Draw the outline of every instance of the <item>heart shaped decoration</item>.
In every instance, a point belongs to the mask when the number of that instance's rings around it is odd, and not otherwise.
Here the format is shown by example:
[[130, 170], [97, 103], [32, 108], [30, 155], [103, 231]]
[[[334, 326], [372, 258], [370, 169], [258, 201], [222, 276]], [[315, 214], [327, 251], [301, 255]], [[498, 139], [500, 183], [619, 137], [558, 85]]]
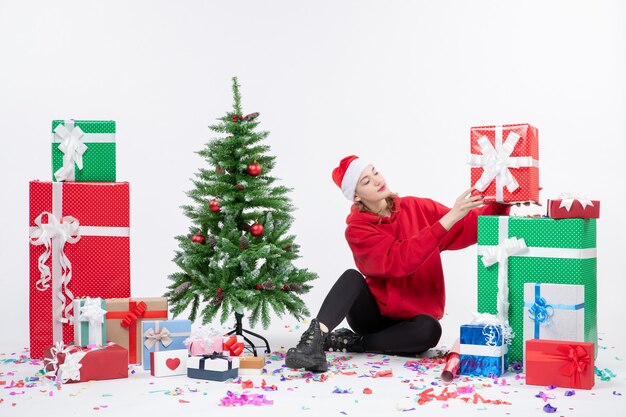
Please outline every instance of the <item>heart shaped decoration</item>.
[[179, 367], [181, 362], [179, 358], [168, 358], [166, 361], [166, 365], [169, 369], [173, 371]]

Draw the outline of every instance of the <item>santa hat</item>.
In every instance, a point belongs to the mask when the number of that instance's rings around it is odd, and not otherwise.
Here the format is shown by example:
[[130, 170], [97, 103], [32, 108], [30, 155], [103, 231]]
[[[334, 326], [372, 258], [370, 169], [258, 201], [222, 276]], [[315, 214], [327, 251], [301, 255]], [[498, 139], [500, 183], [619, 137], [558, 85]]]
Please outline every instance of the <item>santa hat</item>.
[[333, 170], [332, 175], [333, 180], [338, 187], [340, 187], [345, 197], [350, 201], [354, 201], [355, 193], [357, 184], [363, 170], [370, 164], [364, 161], [357, 156], [352, 155], [344, 158], [340, 161], [339, 166]]

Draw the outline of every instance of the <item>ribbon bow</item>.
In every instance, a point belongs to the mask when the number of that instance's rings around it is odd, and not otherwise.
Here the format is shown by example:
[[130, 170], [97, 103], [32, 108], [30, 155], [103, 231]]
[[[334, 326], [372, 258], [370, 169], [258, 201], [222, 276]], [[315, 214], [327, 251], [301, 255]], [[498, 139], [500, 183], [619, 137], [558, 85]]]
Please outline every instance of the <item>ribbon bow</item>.
[[200, 365], [200, 369], [204, 369], [205, 367], [205, 361], [208, 360], [220, 359], [225, 360], [228, 362], [228, 370], [232, 369], [232, 358], [217, 352], [213, 352], [212, 354], [206, 354], [202, 355], [200, 360], [199, 361]]
[[583, 210], [588, 206], [595, 207], [592, 201], [586, 197], [571, 193], [561, 193], [559, 197], [561, 201], [559, 208], [565, 208], [569, 212], [574, 201], [577, 200], [582, 204]]
[[172, 338], [170, 336], [170, 332], [167, 328], [164, 327], [156, 334], [153, 328], [149, 328], [144, 334], [145, 339], [144, 344], [145, 347], [150, 350], [153, 346], [159, 342], [166, 348], [173, 342]]
[[562, 367], [560, 371], [562, 375], [571, 377], [575, 381], [580, 378], [580, 374], [590, 365], [590, 356], [581, 345], [569, 345], [558, 349], [565, 354], [564, 356], [568, 362]]
[[509, 322], [504, 321], [495, 315], [486, 313], [473, 313], [474, 317], [472, 324], [482, 324], [484, 325], [482, 333], [485, 338], [486, 345], [493, 347], [498, 345], [498, 339], [501, 335], [502, 341], [502, 345], [510, 345], [514, 336], [512, 329], [508, 323]]
[[239, 342], [237, 341], [237, 337], [233, 335], [231, 335], [227, 340], [223, 342], [223, 350], [228, 350], [232, 356], [238, 356], [243, 352], [244, 348], [244, 344], [243, 342]]
[[508, 257], [520, 254], [528, 250], [524, 238], [511, 237], [503, 241], [495, 247], [486, 247], [482, 257], [482, 263], [486, 268], [498, 262], [498, 317], [502, 323], [508, 322], [508, 312], [509, 308], [508, 293]]
[[546, 326], [550, 324], [550, 319], [554, 313], [554, 309], [551, 305], [546, 302], [545, 298], [537, 295], [533, 304], [528, 311], [529, 313], [529, 317], [539, 324]]
[[[80, 237], [80, 224], [78, 220], [70, 216], [65, 216], [59, 221], [52, 213], [46, 212], [42, 212], [34, 221], [36, 227], [30, 232], [30, 243], [37, 246], [44, 245], [45, 250], [40, 256], [38, 260], [38, 266], [40, 273], [40, 277], [36, 284], [37, 290], [44, 291], [50, 288], [51, 274], [50, 268], [46, 265], [51, 253], [52, 239], [57, 238], [57, 244], [55, 248], [59, 258], [59, 263], [61, 267], [61, 277], [62, 289], [55, 294], [62, 302], [61, 308], [56, 315], [58, 320], [63, 323], [67, 323], [71, 321], [71, 317], [70, 313], [72, 308], [73, 295], [67, 287], [72, 277], [72, 271], [71, 262], [64, 252], [64, 247], [65, 243], [75, 243], [79, 241]], [[42, 217], [47, 215], [47, 221], [45, 224]]]
[[[46, 376], [56, 376], [63, 384], [70, 380], [79, 381], [80, 379], [80, 369], [82, 365], [80, 362], [86, 353], [80, 349], [72, 353], [76, 346], [69, 346], [66, 348], [63, 347], [63, 342], [58, 342], [51, 349], [52, 358], [44, 358], [45, 370], [52, 369], [46, 372]], [[58, 357], [61, 353], [65, 355], [63, 363], [59, 365], [59, 361]]]
[[141, 301], [136, 304], [135, 308], [126, 315], [121, 321], [121, 326], [127, 328], [134, 322], [139, 318], [142, 317], [147, 309], [147, 303]]
[[210, 360], [217, 359], [224, 359], [229, 361], [232, 359], [228, 356], [226, 356], [221, 353], [215, 352], [215, 351], [211, 354], [206, 354], [202, 355], [202, 358], [206, 360], [207, 359], [212, 359]]
[[72, 122], [66, 122], [68, 126], [59, 125], [54, 129], [54, 133], [61, 138], [61, 142], [57, 148], [63, 153], [63, 166], [57, 170], [54, 174], [57, 181], [75, 180], [75, 164], [79, 169], [83, 169], [83, 161], [82, 157], [87, 147], [82, 141], [84, 133], [80, 127], [74, 127]]
[[81, 306], [78, 313], [78, 321], [88, 321], [91, 326], [95, 326], [104, 322], [104, 318], [106, 314], [106, 310], [102, 309], [100, 300], [96, 299], [86, 298], [84, 301], [84, 305]]

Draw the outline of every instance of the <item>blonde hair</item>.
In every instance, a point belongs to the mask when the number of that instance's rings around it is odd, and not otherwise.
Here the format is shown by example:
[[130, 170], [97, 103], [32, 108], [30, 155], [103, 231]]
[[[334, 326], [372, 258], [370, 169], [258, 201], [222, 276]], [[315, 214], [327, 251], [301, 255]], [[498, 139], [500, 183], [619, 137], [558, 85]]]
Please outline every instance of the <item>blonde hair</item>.
[[[385, 209], [389, 211], [390, 213], [394, 211], [395, 203], [394, 199], [398, 197], [398, 194], [393, 192], [385, 199], [386, 205]], [[360, 212], [369, 212], [377, 215], [382, 218], [381, 212], [384, 211], [375, 212], [370, 209], [364, 204], [360, 201], [355, 202]]]

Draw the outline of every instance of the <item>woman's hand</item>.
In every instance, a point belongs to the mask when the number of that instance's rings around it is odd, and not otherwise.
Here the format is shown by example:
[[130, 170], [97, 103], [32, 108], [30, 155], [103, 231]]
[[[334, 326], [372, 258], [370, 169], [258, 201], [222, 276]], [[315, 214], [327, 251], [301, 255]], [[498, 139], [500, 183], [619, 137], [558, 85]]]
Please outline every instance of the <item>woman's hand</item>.
[[483, 203], [483, 197], [480, 195], [471, 196], [471, 192], [475, 189], [472, 187], [463, 192], [456, 200], [450, 211], [439, 220], [439, 221], [446, 230], [450, 230], [453, 225], [467, 215], [468, 212], [474, 208], [481, 206]]

